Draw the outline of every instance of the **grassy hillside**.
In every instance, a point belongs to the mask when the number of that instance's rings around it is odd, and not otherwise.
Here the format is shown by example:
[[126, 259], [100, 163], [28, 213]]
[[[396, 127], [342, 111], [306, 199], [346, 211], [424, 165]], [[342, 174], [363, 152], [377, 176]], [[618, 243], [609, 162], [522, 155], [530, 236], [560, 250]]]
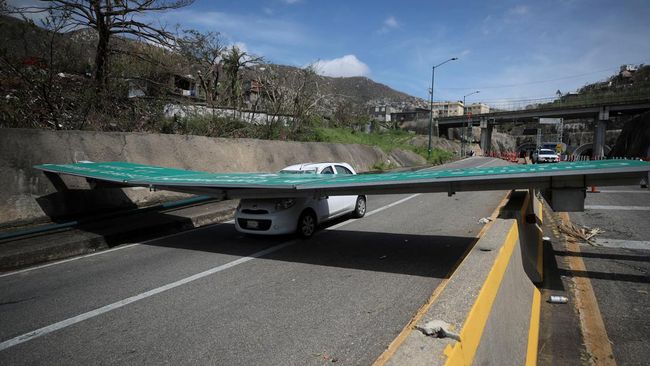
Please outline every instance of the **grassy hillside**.
[[[404, 131], [397, 131], [393, 130], [389, 131], [368, 133], [362, 133], [340, 128], [315, 128], [313, 141], [336, 143], [357, 144], [376, 146], [389, 153], [395, 149], [399, 149], [412, 151], [427, 159], [427, 147], [415, 145], [410, 142], [414, 136]], [[434, 164], [440, 164], [451, 160], [455, 157], [451, 152], [438, 148], [434, 148], [428, 162]]]

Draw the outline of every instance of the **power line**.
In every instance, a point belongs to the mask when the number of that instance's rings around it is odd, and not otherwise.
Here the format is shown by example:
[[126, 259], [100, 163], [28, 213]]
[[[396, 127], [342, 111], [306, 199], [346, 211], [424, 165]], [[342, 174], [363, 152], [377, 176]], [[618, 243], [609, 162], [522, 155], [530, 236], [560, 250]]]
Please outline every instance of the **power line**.
[[486, 86], [458, 87], [444, 88], [438, 88], [445, 90], [459, 90], [482, 89], [491, 89], [508, 88], [520, 86], [539, 84], [544, 83], [563, 80], [572, 79], [594, 74], [599, 73], [606, 71], [614, 71], [619, 69], [617, 68], [613, 68], [609, 68], [603, 69], [586, 73], [578, 74], [574, 75], [550, 79], [533, 81], [529, 82], [513, 84], [509, 84]]

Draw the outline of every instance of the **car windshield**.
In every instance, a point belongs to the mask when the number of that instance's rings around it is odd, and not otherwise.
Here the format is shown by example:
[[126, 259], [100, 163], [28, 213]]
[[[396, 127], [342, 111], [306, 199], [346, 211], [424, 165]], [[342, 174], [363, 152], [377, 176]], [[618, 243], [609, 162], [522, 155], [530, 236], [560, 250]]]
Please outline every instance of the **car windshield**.
[[314, 169], [310, 169], [308, 170], [282, 170], [278, 173], [283, 174], [316, 174], [316, 170]]
[[541, 151], [540, 149], [540, 154], [555, 154], [555, 152], [551, 150], [543, 149]]

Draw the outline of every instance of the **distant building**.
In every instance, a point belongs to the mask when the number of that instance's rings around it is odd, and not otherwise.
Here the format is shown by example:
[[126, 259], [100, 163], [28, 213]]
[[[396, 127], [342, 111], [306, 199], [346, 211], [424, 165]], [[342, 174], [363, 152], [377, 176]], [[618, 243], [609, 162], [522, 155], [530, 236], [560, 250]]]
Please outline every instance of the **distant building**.
[[481, 103], [473, 103], [473, 104], [465, 106], [465, 114], [467, 114], [471, 113], [472, 115], [476, 115], [481, 114], [490, 113], [490, 108], [487, 104]]
[[382, 122], [390, 122], [392, 117], [393, 112], [394, 114], [398, 110], [390, 106], [382, 105], [380, 106], [375, 106], [373, 111], [372, 112], [372, 118], [375, 120]]
[[399, 112], [395, 112], [390, 114], [390, 120], [394, 122], [400, 123], [404, 122], [415, 121], [425, 118], [429, 118], [429, 109], [421, 108], [416, 108], [413, 110]]
[[443, 102], [434, 102], [433, 105], [434, 117], [443, 117], [456, 116], [463, 115], [463, 105], [462, 101], [455, 101], [453, 102], [445, 101]]
[[620, 68], [620, 72], [622, 73], [627, 71], [628, 72], [634, 72], [638, 70], [638, 66], [630, 64], [625, 64], [627, 65], [621, 65]]

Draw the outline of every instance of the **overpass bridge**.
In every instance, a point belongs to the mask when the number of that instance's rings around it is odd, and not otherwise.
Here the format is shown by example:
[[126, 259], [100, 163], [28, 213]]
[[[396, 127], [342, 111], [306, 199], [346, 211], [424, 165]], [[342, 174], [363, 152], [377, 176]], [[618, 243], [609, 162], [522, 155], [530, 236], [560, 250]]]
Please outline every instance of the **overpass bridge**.
[[494, 126], [503, 123], [517, 123], [534, 122], [542, 118], [589, 119], [594, 120], [594, 128], [593, 157], [604, 157], [605, 133], [611, 117], [639, 114], [650, 110], [650, 90], [645, 90], [639, 93], [619, 95], [597, 96], [576, 96], [562, 97], [546, 104], [528, 106], [524, 108], [515, 110], [502, 110], [484, 114], [443, 117], [437, 120], [438, 131], [445, 133], [450, 128], [457, 128], [475, 126], [481, 126], [481, 137], [480, 142], [481, 148], [485, 151], [491, 151], [491, 137]]

